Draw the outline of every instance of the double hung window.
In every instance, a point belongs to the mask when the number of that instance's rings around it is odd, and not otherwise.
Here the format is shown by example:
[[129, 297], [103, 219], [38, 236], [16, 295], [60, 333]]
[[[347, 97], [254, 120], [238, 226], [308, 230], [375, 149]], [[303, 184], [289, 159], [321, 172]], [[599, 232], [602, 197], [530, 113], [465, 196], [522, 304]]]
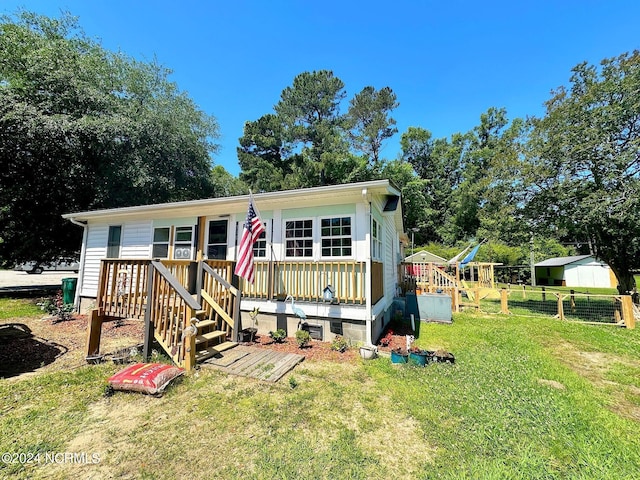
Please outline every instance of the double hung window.
[[321, 255], [324, 257], [343, 257], [352, 255], [352, 222], [351, 217], [335, 217], [333, 218], [325, 218], [321, 219]]

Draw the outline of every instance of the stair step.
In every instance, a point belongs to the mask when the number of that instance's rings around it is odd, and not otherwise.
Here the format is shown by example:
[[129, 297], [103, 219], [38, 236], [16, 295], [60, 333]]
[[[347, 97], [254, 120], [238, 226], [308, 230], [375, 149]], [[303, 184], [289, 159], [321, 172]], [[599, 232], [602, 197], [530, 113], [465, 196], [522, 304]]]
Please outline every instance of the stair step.
[[196, 326], [200, 332], [206, 328], [212, 327], [216, 325], [218, 323], [212, 320], [202, 320], [198, 322], [197, 321]]
[[227, 335], [225, 331], [213, 331], [200, 335], [196, 336], [196, 345], [208, 342], [208, 341], [220, 339], [220, 338], [224, 339]]
[[196, 351], [196, 362], [200, 362], [205, 360], [211, 357], [216, 355], [221, 352], [237, 346], [236, 342], [227, 341], [218, 345], [212, 346], [200, 351]]
[[204, 310], [196, 310], [195, 313], [195, 317], [198, 318], [204, 317], [206, 315], [206, 311]]

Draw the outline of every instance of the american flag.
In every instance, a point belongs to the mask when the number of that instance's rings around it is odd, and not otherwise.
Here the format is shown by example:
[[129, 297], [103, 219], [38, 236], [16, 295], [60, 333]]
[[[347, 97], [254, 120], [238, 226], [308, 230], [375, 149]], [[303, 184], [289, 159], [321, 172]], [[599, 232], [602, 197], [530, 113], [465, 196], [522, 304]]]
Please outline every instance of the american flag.
[[246, 220], [244, 224], [243, 232], [239, 246], [238, 259], [235, 269], [235, 274], [243, 278], [253, 285], [255, 268], [254, 268], [253, 245], [258, 238], [265, 230], [254, 202], [252, 194], [250, 196], [249, 205]]

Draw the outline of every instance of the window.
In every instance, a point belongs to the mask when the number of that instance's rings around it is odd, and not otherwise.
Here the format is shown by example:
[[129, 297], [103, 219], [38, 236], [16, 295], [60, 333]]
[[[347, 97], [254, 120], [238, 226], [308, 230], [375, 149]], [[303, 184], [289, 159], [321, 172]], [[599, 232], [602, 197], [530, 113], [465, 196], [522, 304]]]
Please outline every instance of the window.
[[174, 235], [174, 259], [179, 260], [192, 260], [193, 244], [193, 226], [187, 226], [185, 227], [176, 227]]
[[267, 255], [266, 229], [266, 224], [263, 223], [265, 229], [260, 235], [254, 244], [253, 251], [254, 257], [261, 258], [265, 258]]
[[122, 226], [109, 226], [108, 235], [106, 258], [119, 258], [120, 254], [121, 238], [121, 234]]
[[207, 259], [226, 259], [227, 255], [227, 236], [228, 220], [214, 220], [209, 222], [207, 252]]
[[154, 228], [153, 242], [152, 253], [152, 258], [168, 258], [169, 247], [170, 231], [170, 227], [160, 227], [158, 228]]
[[313, 243], [312, 220], [296, 220], [294, 221], [287, 221], [285, 229], [286, 249], [286, 257], [313, 257]]
[[352, 256], [351, 217], [338, 217], [334, 218], [321, 219], [321, 255], [324, 257], [337, 257]]
[[382, 260], [382, 229], [381, 224], [374, 219], [372, 219], [372, 258], [378, 260]]

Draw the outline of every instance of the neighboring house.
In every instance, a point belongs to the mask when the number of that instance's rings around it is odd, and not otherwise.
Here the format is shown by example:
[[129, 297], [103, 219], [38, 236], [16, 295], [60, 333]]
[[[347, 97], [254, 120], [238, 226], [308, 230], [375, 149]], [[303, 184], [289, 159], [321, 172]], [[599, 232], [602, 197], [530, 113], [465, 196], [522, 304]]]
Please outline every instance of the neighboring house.
[[[152, 259], [159, 259], [192, 295], [196, 282], [199, 301], [203, 266], [196, 272], [196, 262], [207, 264], [238, 289], [240, 322], [233, 325], [232, 318], [227, 318], [227, 339], [237, 340], [238, 328], [252, 326], [248, 313], [256, 307], [260, 309], [258, 324], [259, 334], [284, 327], [292, 337], [300, 323], [305, 323], [315, 337], [329, 342], [337, 333], [361, 343], [374, 343], [391, 316], [393, 301], [398, 285], [398, 267], [402, 259], [403, 223], [399, 191], [386, 180], [257, 194], [254, 201], [267, 232], [254, 244], [256, 275], [253, 286], [231, 274], [249, 202], [249, 195], [75, 213], [63, 217], [84, 227], [80, 270], [76, 296], [81, 312], [94, 308], [94, 317], [128, 316], [144, 317], [149, 287], [159, 299], [164, 287], [153, 287], [146, 275]], [[283, 301], [288, 294], [293, 297], [298, 314], [294, 315], [292, 301]], [[330, 290], [334, 293], [333, 303], [322, 298]], [[232, 308], [223, 307], [233, 317]], [[206, 297], [214, 296], [213, 288]]]
[[590, 255], [580, 255], [576, 256], [552, 258], [539, 263], [535, 264], [535, 270], [536, 284], [541, 285], [565, 286], [570, 287], [615, 288], [617, 285], [617, 281], [610, 267], [605, 263]]
[[409, 256], [407, 256], [404, 260], [405, 263], [421, 263], [423, 264], [428, 263], [432, 263], [440, 265], [446, 265], [448, 264], [447, 260], [439, 256], [425, 250], [422, 250]]

